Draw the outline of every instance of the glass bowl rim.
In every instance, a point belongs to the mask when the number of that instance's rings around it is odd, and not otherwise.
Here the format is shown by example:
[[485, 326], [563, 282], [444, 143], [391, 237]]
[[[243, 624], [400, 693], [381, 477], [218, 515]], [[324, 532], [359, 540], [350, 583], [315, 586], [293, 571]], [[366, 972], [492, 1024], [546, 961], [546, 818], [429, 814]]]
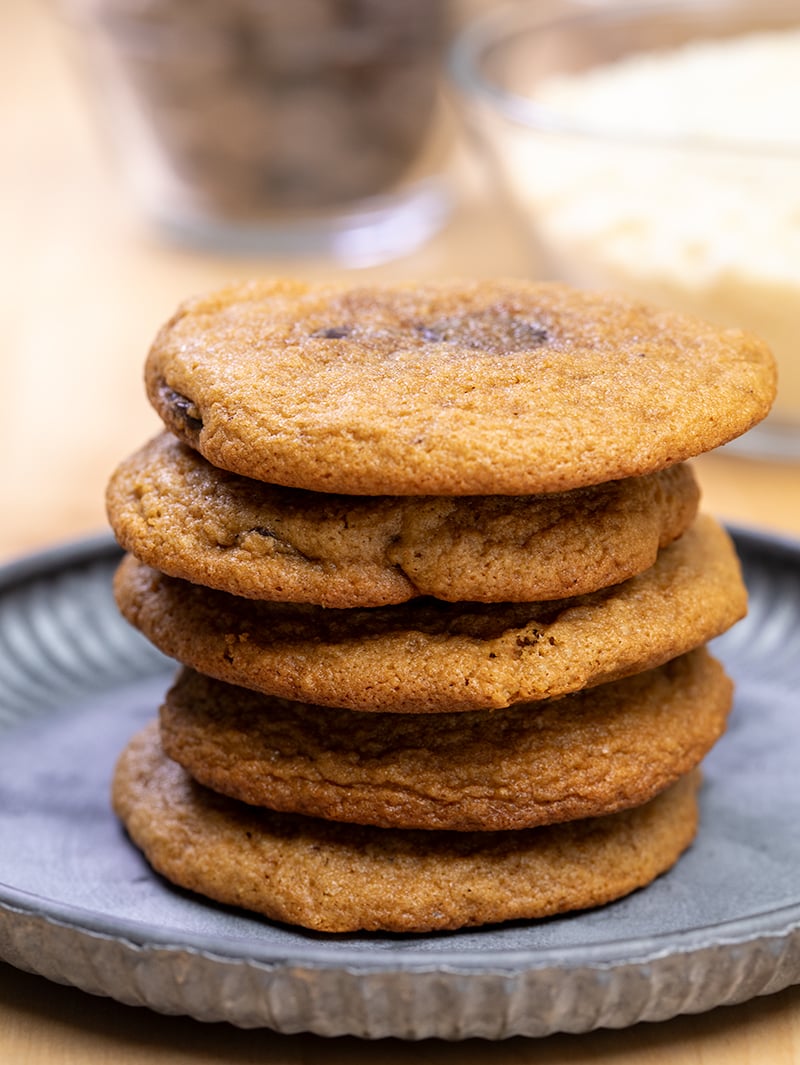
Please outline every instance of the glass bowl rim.
[[[560, 135], [582, 141], [606, 143], [620, 147], [658, 149], [715, 156], [732, 156], [800, 160], [800, 140], [783, 144], [770, 141], [695, 138], [624, 131], [569, 119], [555, 109], [526, 95], [508, 91], [482, 71], [483, 58], [489, 48], [506, 45], [516, 34], [538, 32], [556, 27], [581, 29], [585, 26], [674, 11], [683, 11], [690, 15], [701, 12], [724, 14], [725, 0], [643, 0], [599, 4], [594, 0], [573, 0], [556, 10], [535, 0], [512, 0], [471, 20], [452, 39], [447, 58], [448, 74], [464, 99], [487, 103], [501, 117], [513, 124], [536, 133]], [[752, 3], [755, 16], [766, 10], [782, 9], [797, 15], [796, 27], [800, 31], [800, 11], [783, 0]]]

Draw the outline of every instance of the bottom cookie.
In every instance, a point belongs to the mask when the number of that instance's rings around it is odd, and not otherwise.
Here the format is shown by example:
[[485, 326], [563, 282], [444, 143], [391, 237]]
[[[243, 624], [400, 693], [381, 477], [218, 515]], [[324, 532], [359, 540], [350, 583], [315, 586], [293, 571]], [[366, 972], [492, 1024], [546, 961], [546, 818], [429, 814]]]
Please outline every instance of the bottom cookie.
[[466, 832], [382, 829], [337, 823], [250, 807], [200, 786], [162, 752], [155, 721], [134, 738], [118, 760], [113, 787], [113, 808], [153, 867], [173, 883], [226, 904], [253, 910], [273, 919], [325, 932], [377, 931], [422, 932], [541, 917], [607, 903], [643, 886], [668, 869], [691, 842], [696, 832], [698, 773], [693, 771], [647, 804], [612, 815], [520, 831]]

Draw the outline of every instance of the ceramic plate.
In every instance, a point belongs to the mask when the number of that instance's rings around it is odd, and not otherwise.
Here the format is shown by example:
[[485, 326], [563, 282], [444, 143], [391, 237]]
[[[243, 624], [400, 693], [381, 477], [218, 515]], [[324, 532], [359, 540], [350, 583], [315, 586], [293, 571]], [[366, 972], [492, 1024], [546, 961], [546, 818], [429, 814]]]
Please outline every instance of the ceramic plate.
[[421, 1038], [500, 1037], [617, 1027], [736, 1002], [800, 982], [800, 579], [800, 545], [741, 530], [735, 534], [751, 596], [750, 616], [714, 645], [738, 685], [729, 731], [706, 760], [699, 839], [674, 869], [647, 888], [601, 909], [557, 918], [446, 934], [325, 936], [278, 925], [176, 890], [152, 872], [111, 815], [108, 796], [113, 763], [130, 735], [154, 715], [174, 668], [119, 618], [109, 588], [119, 550], [107, 539], [68, 545], [0, 569], [0, 959], [76, 987], [165, 1012], [292, 1032]]

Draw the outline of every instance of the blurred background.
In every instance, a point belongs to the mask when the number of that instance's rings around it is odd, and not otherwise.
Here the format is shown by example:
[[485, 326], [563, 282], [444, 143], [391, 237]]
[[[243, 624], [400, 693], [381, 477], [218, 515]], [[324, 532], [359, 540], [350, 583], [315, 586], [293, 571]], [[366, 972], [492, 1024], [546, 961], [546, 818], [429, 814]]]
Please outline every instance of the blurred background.
[[388, 280], [460, 275], [562, 277], [580, 284], [618, 287], [766, 334], [781, 362], [781, 399], [766, 431], [697, 464], [709, 509], [737, 522], [800, 534], [800, 369], [794, 349], [800, 328], [800, 12], [793, 3], [672, 3], [641, 16], [637, 5], [538, 1], [501, 7], [486, 0], [291, 0], [62, 0], [6, 0], [1, 42], [3, 165], [0, 169], [4, 288], [0, 358], [0, 559], [105, 528], [103, 490], [113, 466], [159, 428], [140, 385], [143, 360], [156, 331], [184, 297], [239, 277], [284, 275]]

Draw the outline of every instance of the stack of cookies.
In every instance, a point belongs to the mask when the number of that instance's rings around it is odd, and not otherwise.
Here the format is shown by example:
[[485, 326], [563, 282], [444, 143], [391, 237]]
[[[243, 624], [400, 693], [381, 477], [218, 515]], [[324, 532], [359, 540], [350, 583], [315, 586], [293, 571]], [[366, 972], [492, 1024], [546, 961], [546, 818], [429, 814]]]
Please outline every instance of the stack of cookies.
[[113, 802], [132, 839], [164, 877], [210, 898], [320, 931], [426, 931], [553, 914], [608, 902], [648, 883], [675, 862], [696, 834], [698, 764], [725, 728], [732, 686], [704, 645], [744, 616], [746, 597], [732, 543], [714, 519], [698, 514], [698, 489], [687, 459], [735, 438], [766, 415], [775, 391], [773, 359], [755, 338], [609, 295], [578, 292], [561, 285], [512, 281], [355, 287], [262, 281], [187, 302], [161, 331], [146, 362], [147, 389], [166, 430], [116, 469], [108, 490], [109, 519], [127, 555], [116, 576], [116, 597], [125, 618], [183, 666], [154, 723], [132, 740], [116, 766]]

